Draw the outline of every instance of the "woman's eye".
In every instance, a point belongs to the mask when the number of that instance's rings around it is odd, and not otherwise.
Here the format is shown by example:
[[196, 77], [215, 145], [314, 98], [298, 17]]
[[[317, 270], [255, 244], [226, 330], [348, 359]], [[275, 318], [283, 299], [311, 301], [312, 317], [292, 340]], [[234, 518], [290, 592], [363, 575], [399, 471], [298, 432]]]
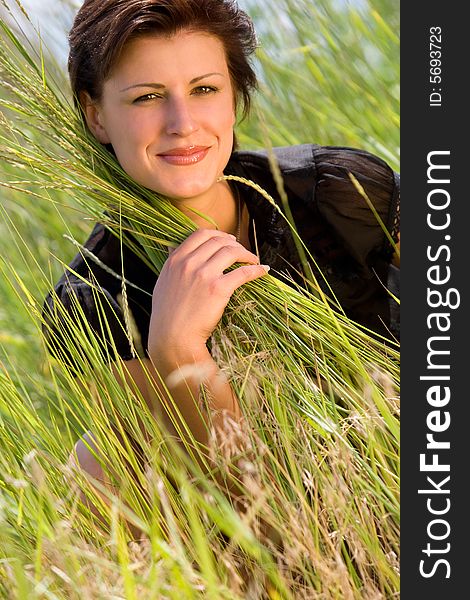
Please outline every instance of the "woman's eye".
[[140, 103], [147, 102], [147, 101], [159, 98], [160, 96], [154, 93], [148, 93], [150, 94], [146, 94], [139, 97], [134, 100], [134, 103]]
[[198, 86], [192, 91], [197, 95], [206, 95], [210, 93], [218, 91], [216, 90], [218, 89], [212, 86]]

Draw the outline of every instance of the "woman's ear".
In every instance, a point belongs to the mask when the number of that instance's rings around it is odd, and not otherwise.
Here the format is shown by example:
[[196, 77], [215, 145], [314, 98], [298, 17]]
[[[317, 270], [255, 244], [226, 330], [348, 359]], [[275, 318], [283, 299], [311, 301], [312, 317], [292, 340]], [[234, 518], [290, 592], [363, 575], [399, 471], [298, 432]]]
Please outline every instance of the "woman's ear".
[[92, 100], [88, 92], [82, 91], [79, 95], [79, 99], [85, 118], [88, 127], [91, 132], [98, 141], [103, 144], [110, 144], [110, 139], [102, 122], [101, 115], [101, 111], [98, 102]]

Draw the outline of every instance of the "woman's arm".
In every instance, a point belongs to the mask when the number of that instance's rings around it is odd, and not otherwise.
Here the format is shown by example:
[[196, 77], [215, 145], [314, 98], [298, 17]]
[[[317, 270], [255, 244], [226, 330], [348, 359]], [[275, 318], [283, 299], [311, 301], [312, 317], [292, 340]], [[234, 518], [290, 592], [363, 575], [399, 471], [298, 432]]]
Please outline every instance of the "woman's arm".
[[[267, 269], [259, 264], [258, 258], [235, 240], [234, 236], [218, 231], [201, 229], [192, 234], [175, 250], [171, 253], [161, 272], [153, 292], [152, 312], [149, 329], [148, 351], [151, 365], [170, 388], [171, 393], [186, 422], [198, 442], [206, 443], [208, 438], [208, 420], [211, 415], [216, 428], [222, 421], [222, 412], [226, 411], [232, 418], [240, 419], [240, 410], [229, 383], [223, 377], [207, 348], [207, 341], [220, 320], [228, 302], [234, 291], [243, 284], [266, 274]], [[210, 415], [199, 414], [201, 385], [204, 386], [209, 402]], [[246, 264], [228, 273], [223, 272], [236, 263]]]
[[[159, 360], [157, 368], [150, 359], [145, 359], [141, 362], [136, 359], [123, 361], [122, 368], [127, 386], [138, 389], [151, 412], [176, 440], [181, 440], [166, 409], [161, 400], [169, 407], [176, 422], [180, 421], [161, 383], [160, 377], [165, 381], [171, 374], [178, 375], [178, 365], [193, 365], [195, 374], [199, 371], [199, 376], [189, 377], [174, 377], [180, 381], [170, 389], [173, 400], [197, 441], [204, 444], [208, 438], [209, 421], [222, 435], [227, 415], [236, 420], [241, 417], [238, 403], [227, 380], [221, 376], [219, 369], [207, 351], [198, 356], [193, 355], [172, 359], [168, 357], [163, 365]], [[106, 459], [100, 450], [92, 432], [88, 431], [76, 444], [69, 457], [68, 464], [73, 470], [79, 468], [85, 475], [88, 483], [106, 506], [111, 506], [108, 494], [116, 495], [118, 492], [100, 463]], [[212, 400], [210, 413], [198, 412], [197, 406], [201, 404], [193, 400], [199, 396], [202, 374], [207, 393]], [[84, 490], [80, 490], [79, 498], [105, 526], [106, 522], [101, 512], [89, 499]], [[125, 520], [134, 539], [143, 538], [143, 532], [132, 523]], [[114, 375], [120, 384], [124, 385], [119, 368], [113, 367]], [[149, 435], [141, 424], [143, 437]], [[108, 492], [104, 493], [98, 486], [103, 486]], [[204, 467], [204, 461], [200, 461], [200, 465]]]
[[[234, 236], [214, 230], [198, 230], [171, 253], [161, 272], [153, 292], [152, 314], [150, 322], [148, 348], [149, 357], [140, 362], [136, 359], [123, 361], [121, 370], [113, 366], [114, 375], [120, 384], [124, 385], [120, 372], [124, 374], [127, 384], [138, 389], [153, 414], [178, 441], [188, 443], [191, 437], [185, 433], [185, 423], [198, 444], [207, 444], [211, 427], [219, 434], [223, 432], [227, 416], [238, 421], [241, 417], [240, 407], [229, 382], [223, 375], [207, 349], [206, 343], [220, 319], [231, 296], [238, 287], [267, 273], [268, 268], [258, 264], [258, 258], [235, 240]], [[75, 446], [70, 460], [93, 478], [104, 481], [103, 471], [99, 463], [81, 440]], [[207, 413], [201, 401], [201, 386], [204, 386], [205, 396], [208, 400]], [[236, 262], [246, 264], [228, 273], [223, 273]], [[178, 410], [174, 409], [166, 390], [166, 386]], [[99, 452], [94, 443], [95, 452]]]
[[[194, 353], [174, 355], [167, 354], [163, 359], [155, 361], [144, 359], [140, 361], [136, 359], [126, 361], [122, 364], [127, 386], [138, 389], [154, 417], [161, 423], [175, 440], [189, 442], [191, 437], [185, 433], [185, 423], [197, 443], [207, 444], [211, 427], [222, 430], [227, 416], [237, 421], [242, 417], [238, 402], [228, 381], [222, 374], [206, 348], [199, 355]], [[201, 386], [205, 387], [205, 395], [208, 399], [208, 411], [201, 401]], [[120, 384], [124, 385], [119, 369], [113, 367], [114, 375]], [[160, 381], [166, 382], [164, 387]], [[143, 436], [147, 433], [142, 430]]]

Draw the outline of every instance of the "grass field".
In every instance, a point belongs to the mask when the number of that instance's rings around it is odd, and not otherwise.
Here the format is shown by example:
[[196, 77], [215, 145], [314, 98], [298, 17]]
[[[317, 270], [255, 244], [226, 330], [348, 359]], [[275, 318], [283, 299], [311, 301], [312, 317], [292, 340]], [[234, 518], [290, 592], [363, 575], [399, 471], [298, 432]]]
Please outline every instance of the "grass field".
[[[48, 134], [50, 122], [67, 134], [71, 128], [48, 102], [66, 88], [65, 75], [46, 55], [44, 74], [38, 56], [39, 74], [30, 73], [26, 57], [13, 54], [4, 29], [1, 46], [17, 66], [16, 93], [7, 70], [1, 67], [3, 103], [18, 102], [5, 108], [0, 125], [2, 168], [0, 198], [0, 598], [221, 598], [325, 598], [398, 598], [399, 592], [399, 446], [398, 353], [374, 342], [344, 319], [333, 318], [323, 303], [277, 286], [275, 280], [239, 295], [214, 340], [222, 364], [231, 377], [246, 411], [246, 426], [211, 448], [213, 461], [227, 480], [236, 479], [239, 491], [238, 503], [227, 497], [218, 479], [200, 471], [165, 440], [134, 392], [118, 388], [104, 362], [97, 355], [92, 369], [84, 374], [85, 388], [47, 355], [40, 333], [42, 299], [78, 249], [71, 240], [83, 241], [92, 227], [93, 211], [83, 201], [88, 183], [82, 166], [67, 180], [75, 156]], [[331, 0], [260, 0], [248, 4], [261, 40], [256, 62], [262, 84], [251, 118], [240, 124], [237, 131], [241, 147], [254, 148], [312, 142], [363, 148], [383, 157], [396, 170], [399, 164], [399, 94], [398, 3], [388, 0], [348, 3]], [[106, 450], [121, 490], [109, 507], [101, 507], [109, 525], [102, 525], [77, 501], [77, 487], [64, 463], [77, 438], [91, 428]], [[146, 471], [138, 474], [143, 491], [130, 479], [120, 456], [135, 464], [131, 448], [123, 447], [110, 430], [118, 415], [137, 433], [139, 413], [151, 433], [151, 442], [140, 440], [150, 456]], [[252, 326], [236, 310], [256, 300], [279, 302], [279, 316], [292, 319], [295, 341], [283, 330], [274, 350], [270, 316]], [[124, 524], [123, 516], [145, 532], [145, 539], [137, 544]], [[302, 340], [312, 336], [314, 316], [321, 330], [308, 348]], [[314, 377], [307, 364], [308, 350], [316, 356]], [[84, 351], [94, 357], [96, 348], [83, 337]], [[281, 311], [286, 299], [295, 304], [288, 316]], [[56, 95], [48, 96], [48, 84]]]

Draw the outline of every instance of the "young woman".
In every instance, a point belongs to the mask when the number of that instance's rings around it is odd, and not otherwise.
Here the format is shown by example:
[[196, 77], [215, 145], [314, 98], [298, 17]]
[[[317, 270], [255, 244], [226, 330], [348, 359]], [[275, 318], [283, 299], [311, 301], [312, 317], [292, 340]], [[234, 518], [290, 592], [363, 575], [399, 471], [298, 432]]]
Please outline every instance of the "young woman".
[[[272, 275], [297, 277], [299, 261], [291, 235], [271, 205], [252, 189], [220, 179], [223, 174], [241, 175], [258, 183], [277, 199], [278, 195], [265, 152], [235, 152], [234, 128], [238, 115], [248, 112], [256, 77], [248, 59], [257, 45], [251, 19], [230, 0], [86, 0], [78, 13], [70, 33], [69, 73], [77, 104], [91, 133], [113, 153], [125, 171], [141, 185], [167, 198], [200, 227], [170, 254], [158, 278], [134, 253], [124, 248], [124, 276], [138, 287], [153, 293], [151, 299], [134, 287], [128, 287], [128, 306], [141, 336], [144, 365], [157, 382], [187, 364], [203, 367], [213, 410], [211, 419], [222, 427], [224, 413], [240, 419], [240, 408], [228, 381], [223, 380], [206, 344], [234, 291], [245, 283], [265, 275], [270, 266]], [[299, 232], [348, 315], [378, 333], [397, 336], [396, 318], [387, 289], [398, 272], [391, 263], [393, 251], [373, 213], [367, 208], [348, 177], [349, 171], [360, 181], [392, 235], [396, 238], [398, 223], [398, 176], [381, 160], [362, 150], [306, 145], [275, 150], [292, 211]], [[98, 311], [91, 288], [83, 280], [97, 281], [110, 307], [108, 317], [119, 359], [125, 360], [129, 381], [138, 386], [151, 408], [160, 405], [139, 361], [133, 357], [119, 320], [123, 313], [118, 301], [122, 283], [99, 265], [78, 254], [68, 271], [56, 285], [55, 294], [70, 311], [73, 297], [78, 299], [92, 328], [99, 332]], [[207, 438], [206, 419], [199, 414], [192, 398], [198, 398], [200, 382], [183, 376], [170, 391], [195, 438], [203, 444]], [[114, 272], [121, 272], [120, 242], [99, 223], [84, 246]], [[96, 478], [102, 478], [101, 467], [86, 446], [94, 444], [90, 433], [75, 446], [77, 464]], [[45, 332], [52, 348], [60, 346], [60, 330], [49, 316], [52, 327]], [[171, 432], [172, 426], [162, 408], [155, 410]], [[46, 314], [53, 314], [53, 298], [47, 297]], [[227, 274], [223, 272], [237, 262], [243, 265]]]

